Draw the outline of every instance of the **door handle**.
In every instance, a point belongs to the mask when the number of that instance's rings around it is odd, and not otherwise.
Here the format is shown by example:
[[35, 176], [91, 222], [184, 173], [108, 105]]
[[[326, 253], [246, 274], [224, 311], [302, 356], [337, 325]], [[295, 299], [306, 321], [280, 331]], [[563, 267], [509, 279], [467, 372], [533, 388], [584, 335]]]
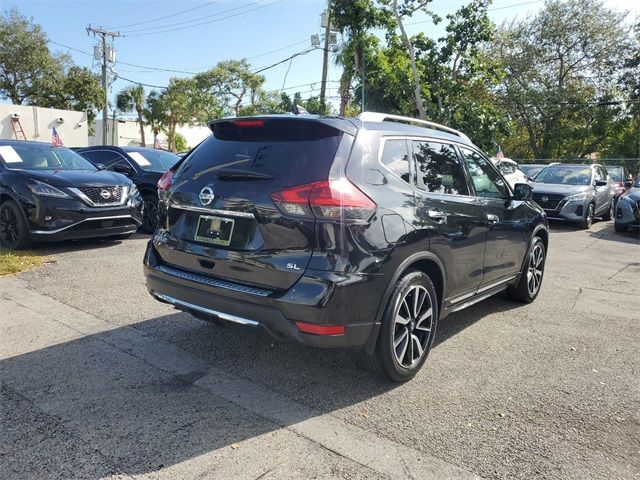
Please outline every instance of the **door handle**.
[[495, 224], [499, 223], [499, 218], [497, 215], [491, 214], [487, 214], [487, 219], [490, 225], [491, 224]]
[[443, 224], [447, 222], [447, 213], [438, 209], [429, 209], [428, 211], [428, 215], [430, 219], [434, 220], [436, 223]]

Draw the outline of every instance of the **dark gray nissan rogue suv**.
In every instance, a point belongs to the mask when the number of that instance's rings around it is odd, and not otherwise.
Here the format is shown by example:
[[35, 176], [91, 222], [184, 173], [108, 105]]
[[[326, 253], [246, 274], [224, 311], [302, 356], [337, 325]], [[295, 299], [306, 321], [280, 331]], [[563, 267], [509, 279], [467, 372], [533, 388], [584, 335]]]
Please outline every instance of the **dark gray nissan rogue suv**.
[[210, 124], [213, 134], [184, 158], [171, 177], [166, 177], [158, 228], [149, 243], [144, 259], [147, 287], [154, 298], [205, 319], [220, 320], [266, 329], [273, 337], [318, 347], [357, 347], [364, 352], [367, 365], [397, 381], [408, 380], [421, 368], [431, 348], [439, 319], [506, 289], [513, 298], [528, 303], [537, 297], [543, 276], [549, 232], [544, 211], [531, 200], [531, 186], [519, 183], [513, 190], [483, 153], [461, 132], [438, 124], [403, 117], [367, 112], [356, 118], [317, 117], [312, 115], [247, 117], [217, 120]]

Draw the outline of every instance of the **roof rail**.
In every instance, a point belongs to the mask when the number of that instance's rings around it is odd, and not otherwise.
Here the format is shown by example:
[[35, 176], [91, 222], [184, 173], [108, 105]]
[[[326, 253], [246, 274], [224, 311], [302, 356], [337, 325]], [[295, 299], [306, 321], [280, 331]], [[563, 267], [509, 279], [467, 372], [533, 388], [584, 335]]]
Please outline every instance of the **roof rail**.
[[425, 120], [391, 114], [364, 111], [355, 117], [363, 121], [372, 122], [380, 122], [388, 120], [393, 120], [427, 126], [427, 127], [456, 135], [470, 141], [469, 137], [463, 133], [459, 131], [441, 124]]

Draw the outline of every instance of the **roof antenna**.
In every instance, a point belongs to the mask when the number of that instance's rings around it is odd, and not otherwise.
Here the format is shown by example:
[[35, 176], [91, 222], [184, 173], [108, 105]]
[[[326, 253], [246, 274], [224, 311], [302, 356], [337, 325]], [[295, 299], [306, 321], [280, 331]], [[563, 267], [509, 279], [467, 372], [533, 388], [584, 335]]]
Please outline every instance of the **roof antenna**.
[[310, 114], [303, 106], [299, 105], [295, 105], [294, 112], [297, 115], [308, 115]]

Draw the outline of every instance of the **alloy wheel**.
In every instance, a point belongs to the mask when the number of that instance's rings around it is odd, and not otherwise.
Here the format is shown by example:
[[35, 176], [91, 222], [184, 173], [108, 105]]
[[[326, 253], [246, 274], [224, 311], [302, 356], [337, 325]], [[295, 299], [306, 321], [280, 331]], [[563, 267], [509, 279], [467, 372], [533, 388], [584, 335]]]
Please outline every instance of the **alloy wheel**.
[[406, 368], [410, 368], [419, 362], [425, 353], [430, 340], [433, 323], [433, 313], [431, 296], [425, 287], [420, 285], [412, 285], [405, 293], [398, 302], [394, 318], [393, 337], [393, 347], [397, 363]]
[[9, 248], [15, 247], [19, 240], [19, 232], [18, 219], [14, 211], [5, 205], [0, 211], [0, 244]]
[[592, 204], [591, 203], [588, 207], [586, 215], [586, 223], [587, 229], [591, 227], [593, 223], [594, 211], [594, 205]]
[[530, 255], [530, 257], [527, 274], [527, 281], [528, 291], [531, 297], [533, 297], [538, 293], [542, 280], [544, 270], [544, 248], [540, 243], [536, 243]]
[[149, 200], [144, 200], [143, 205], [143, 231], [148, 232], [152, 232], [156, 229], [158, 221], [158, 207], [156, 202]]

